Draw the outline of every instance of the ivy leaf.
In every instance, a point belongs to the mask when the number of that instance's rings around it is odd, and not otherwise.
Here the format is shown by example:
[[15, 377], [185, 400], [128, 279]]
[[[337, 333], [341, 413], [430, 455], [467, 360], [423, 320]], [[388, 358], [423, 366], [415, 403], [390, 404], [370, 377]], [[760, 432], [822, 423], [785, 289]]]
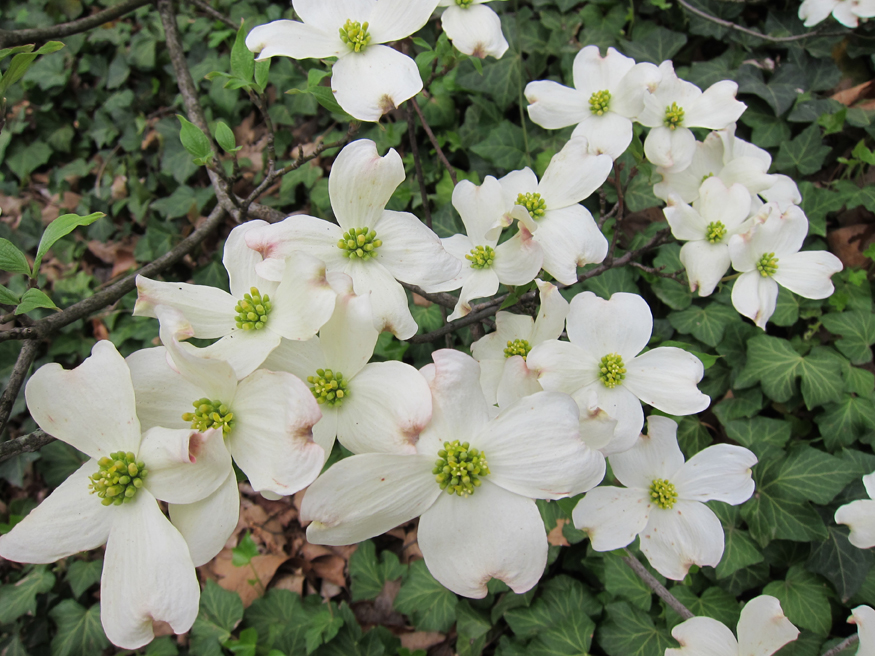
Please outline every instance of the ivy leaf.
[[26, 313], [38, 308], [58, 309], [54, 302], [43, 292], [35, 288], [31, 288], [26, 291], [21, 298], [21, 302], [15, 310], [14, 313], [18, 315]]
[[589, 654], [589, 650], [596, 624], [580, 609], [572, 609], [570, 616], [550, 627], [538, 633], [534, 640], [529, 643], [526, 652], [527, 656], [578, 656]]
[[782, 143], [774, 163], [775, 169], [791, 174], [795, 171], [802, 175], [810, 175], [820, 170], [823, 166], [825, 158], [830, 151], [830, 147], [823, 145], [821, 130], [816, 124], [812, 124], [791, 141]]
[[424, 561], [419, 560], [412, 563], [394, 602], [395, 609], [411, 617], [414, 626], [419, 630], [446, 632], [455, 620], [455, 609], [459, 599], [435, 580], [426, 567]]
[[[659, 278], [652, 286], [652, 290], [660, 300], [674, 310], [683, 311], [691, 305], [693, 297], [688, 286], [669, 278]], [[653, 264], [657, 268], [664, 267], [664, 271], [669, 272], [683, 270], [684, 266], [679, 259], [680, 245], [676, 243], [671, 243], [659, 247], [658, 252]]]
[[[689, 587], [681, 585], [674, 585], [669, 591], [696, 616], [703, 616], [715, 619], [727, 626], [733, 627], [737, 624], [741, 610], [736, 598], [721, 588], [717, 587], [706, 588], [699, 597]], [[663, 602], [668, 626], [672, 627], [681, 622], [682, 618]]]
[[351, 580], [350, 590], [353, 602], [363, 600], [376, 598], [381, 592], [386, 581], [398, 579], [404, 574], [405, 568], [401, 565], [397, 556], [390, 551], [382, 551], [381, 560], [377, 558], [376, 549], [372, 541], [368, 540], [361, 543], [349, 559], [349, 573]]
[[822, 413], [815, 418], [827, 449], [833, 450], [843, 445], [849, 446], [858, 440], [871, 435], [875, 432], [875, 408], [870, 398], [845, 395], [841, 402], [827, 405]]
[[861, 587], [873, 563], [873, 556], [870, 551], [852, 546], [847, 537], [848, 531], [846, 527], [828, 527], [829, 538], [814, 546], [806, 564], [809, 570], [823, 576], [831, 582], [845, 604]]
[[604, 563], [605, 589], [613, 595], [625, 600], [644, 611], [649, 611], [652, 604], [653, 592], [623, 560], [620, 554], [605, 553]]
[[687, 43], [687, 35], [672, 31], [660, 26], [650, 32], [642, 38], [624, 42], [621, 48], [626, 55], [633, 58], [637, 61], [647, 61], [658, 65], [664, 61], [669, 60]]
[[860, 365], [872, 361], [873, 355], [870, 347], [875, 341], [875, 317], [872, 313], [855, 310], [838, 313], [825, 314], [821, 319], [824, 326], [832, 333], [842, 337], [834, 344], [838, 350], [850, 359], [853, 364]]
[[810, 182], [804, 181], [797, 184], [803, 199], [801, 207], [809, 220], [809, 233], [821, 236], [826, 236], [826, 218], [828, 214], [839, 211], [844, 205], [841, 195], [827, 188], [817, 187]]
[[207, 584], [201, 594], [199, 612], [192, 629], [191, 645], [192, 652], [205, 656], [219, 656], [223, 654], [222, 645], [230, 638], [231, 633], [243, 617], [243, 605], [240, 596], [232, 591], [225, 590], [212, 580], [208, 580]]
[[66, 579], [72, 590], [75, 597], [79, 597], [89, 588], [100, 581], [103, 563], [103, 559], [91, 560], [93, 561], [76, 560], [71, 563], [67, 570]]
[[106, 215], [102, 212], [95, 212], [86, 216], [80, 216], [76, 214], [66, 214], [58, 217], [50, 223], [43, 233], [38, 248], [36, 257], [34, 261], [32, 277], [35, 277], [38, 273], [42, 259], [46, 253], [57, 241], [71, 232], [76, 228], [80, 226], [88, 226]]
[[625, 602], [618, 602], [606, 606], [607, 621], [602, 622], [598, 628], [597, 643], [611, 656], [664, 656], [665, 650], [676, 645], [675, 641], [664, 631], [655, 627], [649, 615], [640, 610], [631, 607]]
[[784, 581], [774, 581], [765, 586], [763, 594], [774, 596], [778, 599], [787, 618], [798, 627], [808, 629], [820, 635], [828, 634], [832, 624], [830, 605], [825, 587], [814, 574], [805, 571], [801, 565], [795, 565], [790, 568]]
[[724, 545], [724, 552], [721, 560], [716, 569], [717, 579], [725, 579], [741, 569], [762, 562], [764, 557], [760, 550], [747, 531], [724, 525], [725, 538]]
[[739, 315], [734, 309], [719, 303], [712, 302], [704, 307], [691, 306], [681, 312], [672, 312], [669, 316], [669, 320], [673, 328], [684, 334], [691, 334], [698, 340], [712, 347], [716, 347], [722, 339], [727, 324], [739, 320]]
[[304, 636], [309, 624], [309, 614], [303, 606], [300, 596], [288, 590], [270, 589], [264, 597], [255, 600], [246, 611], [244, 623], [247, 628], [254, 628], [259, 634], [259, 647], [266, 649], [276, 649], [285, 654], [300, 654], [305, 648]]
[[36, 611], [36, 596], [50, 591], [55, 584], [55, 577], [44, 564], [36, 566], [16, 583], [0, 586], [0, 625], [9, 624], [25, 614], [33, 615]]
[[822, 505], [829, 503], [856, 475], [853, 471], [849, 471], [847, 465], [842, 459], [806, 445], [799, 445], [792, 449], [789, 454], [781, 463], [774, 477], [764, 484], [768, 489], [785, 498], [797, 501], [809, 500]]
[[759, 416], [750, 419], [740, 419], [727, 422], [724, 426], [727, 434], [730, 438], [754, 452], [760, 458], [781, 451], [791, 436], [791, 425], [787, 421]]
[[232, 549], [232, 563], [234, 567], [240, 567], [249, 565], [252, 559], [259, 555], [258, 547], [252, 538], [248, 530], [240, 540], [237, 546]]
[[471, 146], [471, 150], [493, 164], [500, 169], [508, 171], [524, 167], [526, 163], [526, 149], [522, 129], [518, 126], [508, 121], [502, 121], [499, 125], [492, 129], [484, 140]]
[[9, 240], [0, 238], [0, 270], [6, 271], [12, 273], [23, 273], [29, 276], [31, 275], [31, 268], [24, 254], [13, 244]]
[[72, 599], [67, 599], [62, 601], [48, 613], [57, 626], [57, 632], [51, 643], [51, 650], [52, 656], [80, 656], [84, 654], [100, 654], [109, 644], [101, 625], [99, 604], [94, 604], [87, 610]]
[[333, 604], [325, 606], [322, 606], [319, 611], [310, 619], [310, 624], [305, 633], [306, 649], [306, 653], [309, 655], [321, 645], [326, 644], [336, 636], [344, 624], [343, 618], [333, 613]]

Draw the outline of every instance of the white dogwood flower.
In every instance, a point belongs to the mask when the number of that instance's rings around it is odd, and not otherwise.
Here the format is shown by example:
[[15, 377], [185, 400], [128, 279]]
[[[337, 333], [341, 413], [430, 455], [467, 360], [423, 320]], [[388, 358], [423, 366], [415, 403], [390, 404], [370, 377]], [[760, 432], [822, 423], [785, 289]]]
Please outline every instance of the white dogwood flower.
[[654, 569], [667, 578], [682, 581], [692, 565], [717, 567], [722, 557], [724, 549], [724, 534], [719, 518], [702, 502], [712, 500], [738, 505], [749, 499], [755, 489], [750, 469], [758, 460], [748, 449], [736, 445], [718, 444], [702, 450], [685, 463], [677, 441], [677, 424], [669, 418], [652, 415], [647, 420], [648, 434], [640, 436], [629, 450], [611, 455], [609, 459], [614, 476], [626, 487], [601, 486], [593, 489], [578, 503], [573, 512], [574, 525], [587, 533], [595, 551], [609, 551], [625, 547], [640, 535], [640, 548]]
[[540, 183], [534, 172], [528, 168], [511, 172], [499, 180], [508, 202], [519, 206], [526, 211], [514, 213], [525, 225], [543, 251], [543, 269], [566, 286], [577, 282], [577, 266], [602, 262], [607, 254], [608, 244], [589, 211], [580, 204], [605, 182], [613, 164], [609, 155], [594, 155], [589, 153], [586, 138], [572, 138], [552, 159]]
[[345, 147], [334, 161], [329, 177], [329, 195], [337, 224], [304, 215], [293, 215], [278, 223], [253, 229], [246, 234], [246, 243], [265, 258], [256, 267], [257, 273], [270, 280], [283, 280], [284, 260], [296, 251], [303, 251], [322, 260], [328, 271], [345, 273], [352, 278], [356, 295], [371, 292], [371, 306], [376, 329], [392, 331], [400, 339], [407, 339], [416, 333], [417, 325], [410, 312], [406, 293], [398, 280], [425, 287], [445, 282], [455, 277], [461, 269], [461, 263], [444, 249], [438, 236], [411, 213], [388, 211], [385, 207], [396, 188], [405, 179], [404, 166], [398, 153], [393, 148], [383, 157], [378, 156], [374, 141], [358, 140]]
[[501, 58], [508, 48], [508, 44], [502, 32], [500, 19], [496, 13], [484, 4], [493, 0], [439, 0], [438, 6], [448, 7], [441, 16], [441, 24], [444, 31], [457, 49], [464, 54], [481, 58], [491, 55], [497, 59]]
[[818, 24], [824, 20], [831, 14], [838, 22], [846, 27], [857, 28], [860, 18], [867, 19], [875, 16], [875, 0], [804, 0], [800, 6], [798, 12], [799, 19], [804, 21], [805, 27], [811, 27]]
[[427, 21], [438, 4], [437, 0], [293, 0], [293, 8], [303, 22], [279, 20], [254, 28], [246, 38], [246, 46], [257, 55], [259, 61], [280, 55], [296, 59], [337, 57], [332, 69], [331, 88], [339, 105], [354, 118], [365, 121], [375, 121], [421, 91], [423, 83], [415, 62], [409, 57], [383, 44], [404, 39], [420, 29]]
[[875, 546], [875, 499], [875, 472], [862, 477], [862, 481], [870, 498], [851, 502], [838, 508], [835, 514], [835, 520], [837, 524], [843, 524], [849, 526], [850, 530], [849, 541], [855, 546], [862, 549], [867, 549]]
[[610, 444], [600, 446], [605, 454], [625, 451], [634, 443], [644, 423], [641, 401], [672, 415], [686, 415], [704, 411], [711, 399], [696, 388], [704, 373], [703, 365], [696, 356], [676, 347], [660, 347], [641, 353], [651, 338], [652, 316], [646, 301], [636, 294], [616, 293], [607, 301], [591, 292], [583, 292], [572, 298], [567, 323], [568, 342], [553, 340], [544, 342], [531, 350], [527, 359], [527, 367], [538, 372], [543, 389], [561, 391], [572, 395], [583, 413], [595, 405], [617, 421]]
[[634, 60], [621, 54], [613, 48], [608, 48], [606, 57], [602, 57], [598, 46], [590, 45], [580, 50], [574, 58], [572, 73], [574, 89], [552, 81], [546, 80], [530, 82], [525, 89], [525, 96], [530, 104], [527, 108], [530, 119], [536, 124], [548, 129], [557, 129], [577, 124], [572, 136], [581, 136], [587, 138], [590, 151], [597, 154], [604, 153], [615, 159], [627, 149], [633, 137], [633, 122], [643, 110], [645, 94], [656, 87], [661, 77], [659, 69], [651, 63], [636, 64]]
[[417, 441], [415, 454], [371, 453], [351, 456], [336, 463], [307, 490], [301, 509], [301, 520], [313, 522], [307, 527], [307, 539], [314, 544], [345, 545], [368, 539], [420, 516], [418, 543], [430, 572], [442, 585], [463, 596], [481, 598], [487, 594], [487, 582], [493, 577], [504, 581], [518, 594], [534, 587], [546, 566], [548, 546], [545, 529], [534, 499], [564, 499], [573, 489], [593, 487], [604, 475], [604, 459], [578, 440], [577, 406], [566, 395], [544, 391], [520, 400], [493, 418], [479, 385], [479, 365], [461, 352], [446, 349], [433, 352], [434, 363], [421, 370], [431, 389], [434, 409], [432, 419]]
[[738, 312], [752, 320], [763, 330], [775, 310], [779, 285], [805, 298], [820, 299], [830, 296], [835, 289], [829, 277], [843, 269], [841, 261], [834, 255], [826, 251], [800, 251], [808, 229], [808, 220], [800, 208], [791, 205], [783, 214], [774, 206], [763, 221], [756, 221], [747, 233], [734, 235], [728, 243], [732, 266], [742, 274], [735, 282], [732, 291], [732, 303]]
[[715, 83], [703, 92], [693, 84], [677, 77], [671, 61], [664, 61], [659, 67], [662, 77], [656, 89], [644, 97], [644, 109], [637, 118], [640, 123], [651, 128], [644, 144], [645, 155], [653, 164], [679, 172], [691, 164], [696, 148], [696, 139], [689, 128], [700, 127], [719, 130], [736, 121], [746, 109], [746, 105], [735, 98], [739, 86], [734, 81], [726, 80]]
[[873, 656], [875, 653], [875, 610], [866, 605], [862, 605], [855, 607], [852, 611], [852, 615], [848, 618], [847, 622], [857, 625], [859, 642], [859, 646], [856, 652], [855, 656]]
[[236, 227], [229, 235], [224, 247], [223, 264], [228, 272], [231, 294], [212, 286], [157, 281], [137, 275], [138, 298], [134, 311], [135, 316], [156, 317], [155, 306], [162, 305], [171, 307], [182, 313], [193, 329], [193, 337], [205, 339], [221, 338], [205, 350], [208, 355], [228, 361], [241, 378], [256, 370], [283, 337], [294, 340], [311, 338], [332, 314], [335, 294], [325, 279], [325, 265], [313, 256], [301, 252], [278, 264], [277, 276], [270, 279], [259, 276], [256, 269], [261, 260], [260, 255], [246, 246], [246, 233], [268, 226], [267, 222], [255, 220]]
[[672, 630], [672, 635], [681, 645], [679, 649], [671, 648], [665, 649], [665, 656], [767, 656], [771, 656], [787, 644], [797, 639], [800, 631], [785, 617], [778, 598], [766, 595], [761, 595], [747, 602], [742, 609], [737, 626], [737, 639], [730, 629], [720, 622], [708, 617], [700, 616], [691, 618], [675, 626]]
[[153, 622], [167, 622], [177, 634], [189, 631], [198, 613], [199, 588], [191, 556], [183, 536], [162, 513], [156, 499], [175, 504], [190, 504], [206, 497], [220, 487], [230, 466], [220, 431], [206, 430], [152, 428], [141, 434], [130, 373], [125, 361], [109, 341], [99, 341], [82, 364], [68, 372], [55, 363], [42, 366], [29, 380], [24, 394], [31, 414], [41, 429], [85, 453], [90, 458], [7, 534], [0, 537], [0, 556], [11, 561], [46, 564], [106, 544], [101, 586], [101, 621], [108, 640], [125, 649], [137, 649], [153, 639]]

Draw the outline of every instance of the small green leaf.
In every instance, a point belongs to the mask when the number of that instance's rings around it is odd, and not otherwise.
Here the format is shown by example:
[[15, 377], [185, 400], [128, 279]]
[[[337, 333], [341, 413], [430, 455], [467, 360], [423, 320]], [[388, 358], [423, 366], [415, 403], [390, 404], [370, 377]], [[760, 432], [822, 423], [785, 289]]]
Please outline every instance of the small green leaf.
[[0, 270], [6, 271], [12, 273], [23, 273], [29, 276], [31, 275], [31, 269], [24, 254], [13, 244], [8, 240], [0, 238]]
[[180, 134], [180, 139], [185, 149], [197, 160], [207, 160], [212, 156], [212, 152], [209, 140], [202, 130], [193, 124], [184, 117], [177, 114], [179, 120], [181, 125]]
[[34, 567], [31, 571], [17, 582], [0, 587], [0, 625], [11, 623], [23, 615], [28, 614], [33, 615], [36, 611], [37, 604], [35, 595], [49, 592], [55, 584], [55, 577], [44, 564]]
[[830, 148], [824, 144], [821, 130], [818, 125], [813, 124], [792, 140], [781, 144], [778, 155], [773, 163], [777, 170], [792, 173], [797, 170], [800, 175], [809, 175], [818, 171], [822, 168], [826, 155], [830, 153]]
[[665, 650], [677, 644], [671, 638], [666, 630], [657, 628], [648, 614], [640, 610], [630, 607], [626, 602], [617, 602], [607, 606], [607, 620], [599, 625], [595, 641], [611, 656], [664, 656]]
[[843, 337], [835, 343], [836, 348], [850, 359], [853, 364], [864, 364], [870, 362], [873, 356], [870, 346], [875, 343], [875, 316], [871, 312], [851, 311], [846, 312], [825, 314], [821, 320], [825, 328], [832, 333]]
[[252, 83], [255, 67], [254, 54], [246, 47], [245, 43], [247, 31], [242, 24], [237, 33], [231, 53], [231, 70], [233, 74], [248, 83]]
[[337, 615], [332, 612], [332, 605], [324, 606], [311, 618], [310, 624], [305, 633], [306, 649], [306, 653], [309, 655], [321, 645], [326, 644], [336, 636], [344, 624], [343, 618]]
[[80, 216], [76, 214], [66, 214], [58, 217], [48, 225], [41, 238], [33, 267], [33, 272], [32, 277], [36, 277], [39, 271], [40, 265], [43, 258], [47, 251], [61, 238], [73, 231], [76, 227], [83, 226], [87, 226], [106, 215], [102, 212], [95, 212], [86, 216]]
[[110, 644], [105, 635], [100, 622], [100, 604], [94, 604], [87, 610], [72, 599], [66, 599], [54, 607], [49, 614], [57, 626], [57, 632], [51, 643], [51, 650], [52, 656], [81, 656], [85, 654], [99, 654]]
[[255, 62], [254, 75], [256, 85], [263, 91], [266, 87], [268, 82], [271, 59], [264, 60]]
[[257, 544], [253, 540], [250, 533], [247, 531], [240, 540], [237, 546], [232, 549], [232, 564], [236, 567], [241, 567], [249, 564], [253, 558], [259, 555]]
[[21, 302], [15, 310], [14, 313], [18, 315], [26, 313], [38, 308], [58, 309], [54, 302], [43, 292], [35, 288], [31, 288], [26, 291], [22, 297]]
[[433, 631], [446, 631], [455, 621], [455, 611], [458, 601], [457, 596], [438, 583], [428, 570], [423, 560], [412, 562], [394, 602], [395, 609], [411, 617], [413, 624], [418, 630]]
[[822, 575], [831, 582], [845, 604], [861, 587], [873, 563], [872, 552], [852, 546], [847, 537], [848, 530], [844, 527], [829, 527], [829, 539], [814, 546], [806, 565], [809, 570]]
[[231, 633], [240, 622], [243, 617], [244, 610], [240, 596], [232, 591], [225, 590], [213, 581], [208, 581], [201, 595], [198, 615], [192, 629], [191, 647], [193, 652], [205, 656], [222, 656], [221, 644], [230, 639]]
[[832, 623], [830, 606], [826, 586], [818, 580], [817, 576], [804, 570], [801, 565], [793, 565], [788, 572], [785, 581], [774, 581], [765, 586], [763, 594], [774, 596], [780, 601], [782, 609], [789, 620], [798, 627], [808, 629], [822, 635], [828, 634]]
[[215, 129], [215, 135], [217, 143], [228, 153], [233, 153], [239, 151], [241, 147], [236, 146], [236, 141], [234, 133], [227, 124], [222, 121], [217, 121]]
[[20, 298], [14, 293], [3, 285], [0, 285], [0, 303], [11, 305], [16, 305], [20, 302]]
[[89, 588], [100, 581], [103, 563], [103, 559], [98, 559], [92, 561], [76, 560], [71, 563], [66, 574], [66, 579], [72, 589], [74, 596], [78, 598]]

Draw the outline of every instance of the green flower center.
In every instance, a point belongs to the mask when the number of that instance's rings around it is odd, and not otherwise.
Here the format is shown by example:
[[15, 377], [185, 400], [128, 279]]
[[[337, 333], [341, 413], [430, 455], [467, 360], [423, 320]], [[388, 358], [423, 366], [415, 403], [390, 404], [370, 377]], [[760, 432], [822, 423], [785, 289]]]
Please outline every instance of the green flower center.
[[517, 355], [521, 356], [525, 359], [531, 349], [531, 346], [527, 340], [516, 339], [507, 342], [507, 346], [504, 350], [505, 357], [508, 358]]
[[473, 0], [455, 0], [456, 5], [464, 9], [468, 8], [473, 4]]
[[353, 228], [343, 234], [342, 238], [337, 242], [337, 246], [345, 252], [344, 255], [351, 259], [358, 258], [365, 261], [375, 257], [376, 249], [382, 245], [382, 241], [376, 238], [376, 232], [367, 228]]
[[139, 489], [143, 487], [148, 471], [142, 461], [136, 461], [136, 457], [133, 453], [118, 451], [98, 460], [99, 470], [90, 477], [89, 489], [92, 494], [96, 493], [104, 506], [119, 505], [133, 499]]
[[341, 372], [335, 372], [330, 369], [318, 369], [315, 376], [311, 376], [307, 379], [311, 386], [311, 391], [319, 404], [326, 404], [332, 407], [340, 406], [345, 398], [349, 396], [348, 382], [344, 378]]
[[608, 111], [611, 98], [611, 93], [607, 90], [601, 90], [603, 91], [594, 92], [591, 96], [589, 100], [590, 109], [593, 114], [600, 116]]
[[271, 311], [272, 307], [268, 294], [262, 296], [256, 287], [250, 287], [250, 293], [245, 294], [243, 299], [238, 302], [235, 307], [236, 314], [235, 319], [236, 325], [238, 329], [249, 330], [259, 330], [265, 327], [267, 321], [267, 317]]
[[441, 489], [450, 494], [457, 494], [462, 497], [470, 496], [481, 483], [480, 477], [490, 474], [484, 453], [475, 449], [471, 449], [468, 442], [461, 443], [457, 440], [444, 442], [444, 448], [438, 451], [439, 458], [436, 462], [433, 472]]
[[771, 277], [778, 271], [778, 258], [775, 257], [775, 252], [769, 253], [763, 254], [757, 263], [756, 267], [762, 277]]
[[346, 23], [339, 30], [341, 40], [349, 46], [350, 50], [357, 52], [362, 51], [369, 43], [371, 38], [368, 32], [369, 22], [360, 23], [347, 18]]
[[211, 429], [223, 430], [223, 436], [227, 436], [233, 427], [233, 420], [234, 416], [229, 407], [220, 401], [202, 398], [192, 403], [196, 412], [183, 413], [182, 417], [183, 421], [191, 422], [191, 428], [201, 432]]
[[495, 251], [489, 246], [477, 246], [471, 250], [469, 254], [464, 256], [469, 261], [471, 267], [477, 269], [485, 269], [490, 267], [493, 265], [495, 257]]
[[722, 241], [726, 234], [727, 230], [724, 224], [719, 221], [708, 223], [706, 231], [706, 235], [708, 242], [715, 244]]
[[519, 193], [515, 204], [524, 206], [527, 210], [532, 218], [538, 220], [544, 216], [546, 209], [546, 203], [539, 193], [526, 192], [528, 193]]
[[679, 107], [676, 102], [673, 102], [671, 106], [666, 107], [664, 122], [665, 126], [672, 130], [674, 130], [682, 124], [684, 117], [684, 112], [683, 108]]
[[599, 377], [605, 386], [609, 388], [613, 388], [620, 384], [625, 377], [626, 370], [621, 356], [616, 353], [605, 355], [601, 360], [599, 366]]
[[655, 479], [650, 486], [650, 496], [654, 503], [663, 509], [671, 509], [677, 500], [677, 493], [674, 485], [665, 479]]

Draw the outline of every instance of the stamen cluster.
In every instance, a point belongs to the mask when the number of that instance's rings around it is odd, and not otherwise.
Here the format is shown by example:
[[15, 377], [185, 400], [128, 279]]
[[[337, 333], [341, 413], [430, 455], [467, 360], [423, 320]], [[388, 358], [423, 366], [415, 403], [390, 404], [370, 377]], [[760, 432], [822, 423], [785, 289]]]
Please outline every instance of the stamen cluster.
[[527, 210], [532, 218], [537, 220], [543, 217], [546, 211], [546, 203], [539, 193], [535, 192], [519, 193], [515, 204], [524, 206]]
[[663, 509], [671, 509], [677, 500], [677, 493], [674, 485], [665, 479], [655, 479], [650, 486], [650, 496], [654, 503]]
[[376, 232], [367, 228], [352, 228], [342, 235], [342, 239], [338, 240], [337, 245], [339, 248], [345, 251], [345, 256], [350, 259], [360, 258], [363, 262], [375, 257], [375, 252], [378, 247], [382, 245], [382, 241], [376, 238]]
[[259, 330], [265, 327], [268, 315], [270, 314], [272, 308], [269, 295], [262, 296], [256, 287], [250, 287], [250, 293], [245, 294], [243, 299], [236, 304], [235, 311], [237, 314], [235, 318], [236, 325], [238, 329], [249, 330]]
[[119, 505], [134, 498], [138, 489], [142, 488], [148, 472], [143, 461], [136, 461], [136, 456], [131, 452], [119, 452], [110, 453], [110, 457], [103, 457], [98, 461], [99, 470], [90, 477], [89, 489], [92, 494], [97, 494], [104, 506]]
[[307, 380], [312, 385], [311, 390], [318, 404], [326, 404], [332, 407], [341, 405], [343, 400], [349, 395], [347, 384], [341, 372], [335, 372], [330, 369], [318, 369], [315, 376], [309, 376]]
[[477, 269], [485, 269], [491, 267], [494, 262], [495, 254], [494, 249], [489, 246], [475, 246], [465, 258], [470, 261], [470, 267]]
[[676, 102], [672, 102], [671, 106], [666, 107], [664, 122], [665, 126], [672, 130], [681, 127], [684, 117], [684, 112], [683, 108], [679, 107]]
[[527, 340], [519, 339], [507, 341], [507, 346], [504, 350], [505, 357], [508, 358], [517, 355], [521, 356], [525, 359], [532, 347]]
[[185, 421], [191, 422], [191, 428], [203, 432], [210, 429], [221, 429], [226, 436], [233, 427], [233, 414], [228, 406], [220, 401], [202, 398], [192, 403], [195, 408], [195, 412], [184, 413], [181, 418]]
[[365, 48], [369, 43], [371, 38], [368, 32], [369, 22], [360, 23], [347, 18], [346, 23], [339, 30], [341, 40], [349, 46], [352, 51], [359, 52]]
[[771, 277], [778, 271], [778, 259], [773, 252], [762, 255], [756, 265], [756, 268], [762, 277]]
[[604, 356], [601, 360], [599, 366], [600, 375], [599, 376], [605, 387], [613, 388], [620, 384], [625, 377], [626, 371], [622, 357], [618, 353], [613, 353]]
[[463, 497], [471, 496], [476, 488], [481, 486], [482, 482], [479, 477], [489, 474], [488, 464], [484, 453], [475, 449], [471, 449], [468, 442], [460, 443], [458, 440], [444, 442], [444, 448], [438, 451], [439, 458], [436, 462], [433, 472], [441, 489], [450, 494], [457, 494]]
[[721, 242], [725, 236], [727, 232], [725, 225], [719, 221], [708, 223], [706, 231], [706, 237], [709, 243], [715, 244]]
[[600, 116], [607, 112], [609, 108], [611, 97], [611, 93], [607, 90], [601, 90], [603, 91], [594, 92], [591, 96], [589, 100], [590, 109], [593, 114]]

